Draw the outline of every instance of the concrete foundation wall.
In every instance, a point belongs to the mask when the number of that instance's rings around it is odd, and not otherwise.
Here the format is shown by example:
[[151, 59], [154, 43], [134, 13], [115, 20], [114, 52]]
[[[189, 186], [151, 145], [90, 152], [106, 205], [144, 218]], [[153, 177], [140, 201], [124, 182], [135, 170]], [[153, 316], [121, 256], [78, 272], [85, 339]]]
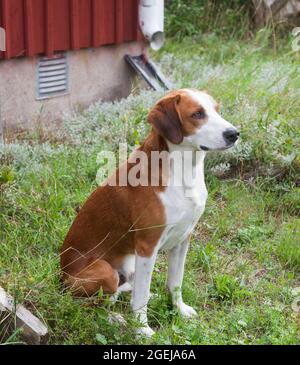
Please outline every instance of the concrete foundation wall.
[[78, 108], [86, 107], [91, 103], [100, 99], [111, 100], [126, 97], [130, 92], [134, 74], [124, 60], [124, 54], [139, 55], [142, 51], [142, 44], [134, 42], [124, 44], [69, 52], [67, 53], [69, 69], [69, 93], [66, 95], [53, 97], [45, 100], [37, 100], [36, 88], [37, 82], [37, 58], [24, 58], [0, 61], [0, 135], [2, 123], [2, 129], [20, 128], [25, 129], [34, 126], [38, 121], [47, 124], [60, 119], [64, 113], [69, 113]]

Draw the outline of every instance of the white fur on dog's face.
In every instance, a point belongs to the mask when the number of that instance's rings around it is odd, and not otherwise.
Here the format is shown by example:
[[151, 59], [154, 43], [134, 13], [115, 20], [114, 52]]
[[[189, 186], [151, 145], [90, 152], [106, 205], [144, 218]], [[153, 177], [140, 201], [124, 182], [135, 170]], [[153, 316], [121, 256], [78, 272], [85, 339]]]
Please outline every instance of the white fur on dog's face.
[[199, 104], [199, 108], [203, 109], [206, 115], [206, 122], [202, 124], [193, 134], [184, 137], [182, 144], [185, 145], [191, 145], [197, 149], [210, 150], [223, 150], [232, 147], [235, 143], [228, 144], [225, 139], [223, 134], [226, 130], [231, 129], [237, 130], [235, 127], [220, 116], [216, 109], [217, 104], [211, 96], [205, 92], [200, 91], [196, 90], [188, 89], [186, 91], [193, 100], [198, 104]]

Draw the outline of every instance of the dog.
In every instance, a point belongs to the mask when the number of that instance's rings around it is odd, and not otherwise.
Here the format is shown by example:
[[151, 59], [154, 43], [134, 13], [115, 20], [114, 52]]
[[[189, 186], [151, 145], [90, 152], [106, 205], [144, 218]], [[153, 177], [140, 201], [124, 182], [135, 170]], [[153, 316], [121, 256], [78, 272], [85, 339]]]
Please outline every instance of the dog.
[[[91, 296], [101, 289], [103, 293], [112, 294], [115, 298], [123, 291], [132, 291], [131, 307], [136, 317], [142, 323], [136, 333], [150, 337], [154, 334], [147, 321], [147, 304], [149, 299], [152, 274], [158, 251], [163, 250], [168, 251], [168, 269], [167, 286], [171, 294], [173, 304], [183, 317], [195, 317], [198, 313], [191, 307], [184, 303], [181, 292], [185, 261], [189, 245], [189, 238], [204, 210], [208, 194], [204, 178], [204, 158], [208, 151], [224, 150], [234, 146], [240, 134], [235, 127], [220, 116], [218, 105], [207, 92], [194, 89], [179, 89], [168, 93], [158, 101], [150, 111], [147, 118], [152, 127], [151, 132], [140, 147], [106, 181], [93, 192], [77, 215], [65, 239], [61, 253], [62, 280], [78, 296]], [[138, 163], [134, 156], [142, 152], [146, 157], [147, 167], [136, 173]], [[177, 160], [185, 167], [183, 176], [175, 169], [176, 165], [171, 158], [172, 154], [177, 155]], [[155, 151], [166, 156], [154, 165], [151, 154]], [[140, 179], [145, 176], [144, 183], [130, 183], [130, 173]], [[158, 175], [158, 184], [151, 184], [154, 172]], [[191, 174], [197, 177], [185, 183], [186, 174]], [[125, 182], [120, 180], [122, 174], [126, 177]]]

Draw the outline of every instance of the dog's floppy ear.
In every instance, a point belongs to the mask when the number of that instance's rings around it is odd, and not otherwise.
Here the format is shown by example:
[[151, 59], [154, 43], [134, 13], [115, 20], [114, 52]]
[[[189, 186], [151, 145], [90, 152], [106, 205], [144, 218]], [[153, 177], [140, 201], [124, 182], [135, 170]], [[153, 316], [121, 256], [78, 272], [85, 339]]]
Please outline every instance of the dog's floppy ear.
[[177, 95], [164, 98], [155, 105], [148, 115], [148, 122], [152, 125], [154, 130], [161, 136], [165, 138], [174, 144], [179, 144], [182, 142], [183, 138], [182, 124], [176, 107], [180, 101], [181, 96], [177, 94]]

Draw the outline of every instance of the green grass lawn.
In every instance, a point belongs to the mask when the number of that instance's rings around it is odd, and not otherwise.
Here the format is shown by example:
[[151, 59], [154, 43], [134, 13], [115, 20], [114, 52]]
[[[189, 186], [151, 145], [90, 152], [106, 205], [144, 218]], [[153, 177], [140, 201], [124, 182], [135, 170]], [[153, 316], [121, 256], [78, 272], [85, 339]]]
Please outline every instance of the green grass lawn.
[[[300, 314], [292, 309], [300, 283], [300, 162], [299, 158], [300, 124], [300, 54], [291, 51], [290, 40], [278, 41], [276, 50], [268, 46], [266, 33], [262, 31], [251, 41], [224, 40], [212, 34], [187, 39], [180, 43], [171, 41], [155, 57], [163, 70], [177, 87], [194, 87], [207, 89], [221, 104], [221, 111], [225, 118], [241, 129], [241, 143], [231, 152], [208, 155], [206, 163], [206, 177], [209, 193], [207, 208], [194, 233], [186, 267], [183, 294], [185, 301], [197, 309], [200, 318], [189, 321], [184, 320], [172, 309], [166, 287], [166, 259], [161, 254], [154, 273], [149, 311], [150, 325], [158, 332], [148, 343], [167, 344], [295, 344], [300, 342]], [[68, 119], [59, 131], [44, 130], [40, 125], [31, 132], [21, 135], [12, 143], [0, 147], [0, 284], [19, 301], [23, 303], [45, 322], [50, 330], [50, 344], [127, 344], [148, 342], [134, 337], [135, 322], [130, 313], [129, 294], [124, 294], [113, 308], [106, 300], [99, 306], [100, 296], [92, 299], [73, 299], [68, 291], [61, 287], [59, 280], [59, 249], [78, 209], [96, 186], [97, 154], [104, 149], [116, 150], [119, 142], [127, 142], [130, 150], [143, 139], [149, 129], [145, 120], [149, 108], [161, 94], [137, 87], [129, 98], [115, 103], [98, 103]], [[8, 338], [7, 323], [0, 319], [0, 342], [19, 342], [20, 334], [16, 331]], [[108, 315], [111, 310], [123, 313], [128, 322], [127, 328], [108, 322]]]

